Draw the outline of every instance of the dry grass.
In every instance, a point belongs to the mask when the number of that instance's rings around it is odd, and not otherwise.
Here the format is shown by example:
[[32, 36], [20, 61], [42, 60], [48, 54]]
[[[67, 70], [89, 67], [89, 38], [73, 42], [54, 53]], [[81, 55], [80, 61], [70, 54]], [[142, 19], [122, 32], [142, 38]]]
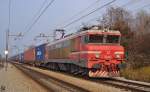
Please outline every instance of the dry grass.
[[129, 79], [141, 81], [150, 82], [150, 66], [146, 66], [148, 67], [144, 67], [137, 69], [129, 69], [129, 68], [121, 71], [121, 75], [126, 78]]

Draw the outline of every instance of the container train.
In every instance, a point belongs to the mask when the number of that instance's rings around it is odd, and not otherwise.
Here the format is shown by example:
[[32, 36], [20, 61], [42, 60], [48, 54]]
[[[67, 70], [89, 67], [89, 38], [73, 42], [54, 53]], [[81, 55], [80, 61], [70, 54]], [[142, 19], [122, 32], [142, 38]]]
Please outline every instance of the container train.
[[75, 74], [87, 75], [90, 77], [116, 77], [120, 76], [120, 70], [122, 65], [125, 61], [125, 57], [124, 52], [125, 52], [124, 47], [120, 45], [121, 35], [122, 34], [118, 31], [114, 30], [101, 30], [96, 27], [93, 27], [93, 28], [75, 33], [75, 34], [70, 35], [58, 40], [48, 43], [33, 47], [18, 55], [17, 54], [18, 59], [14, 58], [17, 60], [22, 63], [32, 64], [36, 66], [46, 67], [47, 68], [52, 70], [69, 72]]

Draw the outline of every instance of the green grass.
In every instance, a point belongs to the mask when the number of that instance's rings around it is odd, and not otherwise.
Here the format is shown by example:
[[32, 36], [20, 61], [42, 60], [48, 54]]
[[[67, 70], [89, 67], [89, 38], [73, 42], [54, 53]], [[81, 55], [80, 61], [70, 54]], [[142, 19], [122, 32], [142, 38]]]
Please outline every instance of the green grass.
[[128, 69], [130, 68], [122, 70], [121, 72], [121, 76], [122, 76], [128, 79], [141, 81], [150, 82], [150, 66], [146, 66], [148, 67], [144, 67], [136, 69]]

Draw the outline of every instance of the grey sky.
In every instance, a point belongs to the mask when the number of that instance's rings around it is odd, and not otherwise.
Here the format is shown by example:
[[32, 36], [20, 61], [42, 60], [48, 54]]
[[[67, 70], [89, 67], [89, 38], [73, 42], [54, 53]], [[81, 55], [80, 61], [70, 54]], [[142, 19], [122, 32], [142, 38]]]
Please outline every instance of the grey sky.
[[[55, 1], [47, 10], [41, 17], [39, 20], [27, 34], [24, 38], [22, 41], [22, 39], [18, 40], [14, 40], [13, 38], [10, 38], [10, 47], [8, 48], [12, 49], [12, 46], [15, 45], [21, 50], [23, 50], [24, 46], [24, 45], [28, 46], [32, 44], [38, 44], [44, 42], [44, 40], [41, 41], [39, 40], [35, 42], [33, 40], [34, 37], [40, 33], [45, 33], [48, 35], [52, 34], [53, 30], [59, 27], [60, 27], [61, 23], [62, 25], [66, 24], [64, 22], [70, 18], [72, 16], [80, 11], [84, 9], [92, 3], [98, 0], [56, 0]], [[19, 32], [23, 32], [27, 31], [27, 29], [31, 24], [33, 17], [39, 9], [42, 4], [45, 0], [11, 0], [11, 10], [10, 30], [11, 34], [15, 34]], [[0, 0], [0, 46], [0, 54], [4, 54], [5, 46], [5, 35], [6, 31], [8, 28], [8, 1], [10, 0]], [[143, 6], [149, 3], [150, 5], [150, 0], [118, 0], [116, 2], [111, 5], [114, 6], [121, 6], [127, 4], [125, 8], [135, 12], [134, 10]], [[78, 29], [81, 24], [81, 23], [85, 23], [87, 22], [93, 24], [91, 23], [95, 23], [95, 19], [94, 21], [93, 18], [96, 18], [102, 15], [104, 12], [106, 8], [105, 8], [101, 10], [97, 12], [96, 12], [91, 15], [72, 25], [67, 28], [66, 27], [67, 33], [75, 32], [74, 31]], [[99, 0], [100, 1], [88, 10], [82, 14], [81, 14], [77, 17], [75, 17], [75, 19], [89, 12], [93, 9], [101, 6], [108, 2], [112, 1], [110, 0]], [[150, 7], [146, 7], [145, 9], [149, 11]], [[134, 2], [134, 4], [126, 2], [132, 1]], [[16, 51], [14, 48], [13, 53], [16, 53]], [[49, 1], [51, 0], [47, 0], [47, 4]], [[68, 24], [71, 21], [67, 21]], [[87, 21], [92, 20], [89, 22]]]

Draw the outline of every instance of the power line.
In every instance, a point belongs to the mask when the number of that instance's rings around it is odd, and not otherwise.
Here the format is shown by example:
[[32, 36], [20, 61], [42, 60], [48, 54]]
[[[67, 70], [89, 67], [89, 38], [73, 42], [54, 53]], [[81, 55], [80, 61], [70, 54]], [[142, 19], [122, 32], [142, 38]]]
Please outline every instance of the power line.
[[[129, 1], [126, 3], [120, 6], [121, 7], [126, 7], [127, 5], [131, 5], [140, 1], [141, 0], [137, 0], [133, 1]], [[94, 20], [98, 20], [98, 18], [93, 18], [89, 20], [85, 23], [87, 23]], [[79, 25], [82, 26], [82, 25], [83, 24]], [[146, 6], [148, 6], [147, 4]]]
[[73, 15], [65, 21], [58, 25], [62, 25], [63, 23], [67, 23], [69, 21], [74, 19], [74, 17], [75, 17], [82, 13], [86, 11], [94, 5], [98, 3], [100, 0], [97, 0], [95, 1], [91, 4], [82, 10]]
[[96, 1], [89, 5], [89, 6], [78, 12], [72, 16], [63, 23], [65, 23], [69, 21], [74, 19], [74, 17], [75, 17], [86, 11], [94, 5], [98, 3], [100, 0], [96, 0]]
[[99, 10], [105, 7], [106, 6], [107, 6], [116, 1], [117, 0], [113, 0], [113, 1], [107, 3], [100, 7], [95, 9], [89, 13], [85, 15], [84, 15], [77, 19], [73, 21], [62, 27], [63, 28], [65, 28], [73, 24], [74, 23], [75, 23], [80, 20], [86, 17]]
[[[32, 18], [31, 22], [33, 23], [33, 20], [38, 16], [36, 15], [40, 15], [39, 14], [44, 7], [45, 3], [46, 5], [47, 0], [44, 0], [39, 9]], [[29, 29], [27, 28], [29, 27], [31, 23], [28, 23], [25, 28], [25, 29]], [[22, 38], [24, 35], [25, 34], [22, 34]]]
[[[120, 6], [121, 7], [127, 7], [125, 6], [130, 5], [138, 2], [140, 0], [137, 0], [133, 1], [129, 1], [126, 3]], [[86, 23], [96, 20], [98, 20], [98, 16], [97, 18], [93, 18], [85, 22]], [[78, 25], [80, 26], [84, 25], [82, 24]], [[97, 2], [98, 2], [98, 1], [97, 0]], [[100, 16], [99, 15], [99, 17], [100, 17]]]
[[52, 3], [56, 0], [51, 0], [48, 4], [43, 10], [33, 23], [31, 25], [28, 29], [24, 34], [24, 37], [26, 33], [27, 34], [32, 28], [40, 18], [48, 8], [51, 4], [52, 6]]
[[[33, 21], [37, 16], [43, 8], [47, 1], [48, 0], [44, 0], [44, 2], [42, 4], [40, 8], [33, 17], [31, 21]], [[31, 24], [29, 24], [25, 27], [28, 28], [28, 26]]]

